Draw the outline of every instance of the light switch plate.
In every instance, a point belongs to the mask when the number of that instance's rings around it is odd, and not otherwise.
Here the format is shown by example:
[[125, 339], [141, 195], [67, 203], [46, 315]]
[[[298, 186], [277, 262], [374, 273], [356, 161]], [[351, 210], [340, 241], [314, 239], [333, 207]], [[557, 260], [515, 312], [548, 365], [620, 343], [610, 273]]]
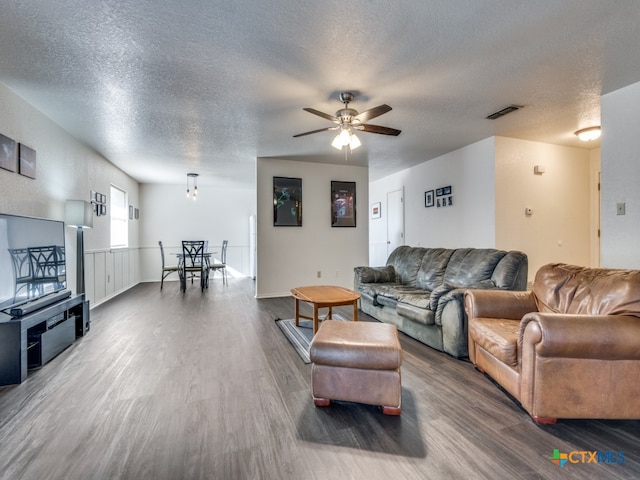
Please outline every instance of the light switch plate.
[[616, 208], [617, 206], [617, 215], [625, 215], [625, 203], [617, 203]]

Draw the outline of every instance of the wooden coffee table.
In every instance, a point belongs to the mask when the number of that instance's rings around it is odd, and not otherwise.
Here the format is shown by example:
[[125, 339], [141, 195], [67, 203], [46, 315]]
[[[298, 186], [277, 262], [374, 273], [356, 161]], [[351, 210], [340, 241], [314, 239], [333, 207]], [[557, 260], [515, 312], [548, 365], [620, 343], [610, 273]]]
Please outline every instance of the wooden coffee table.
[[[353, 321], [358, 321], [358, 301], [360, 298], [360, 294], [352, 290], [343, 287], [335, 286], [304, 286], [291, 289], [291, 293], [295, 299], [295, 325], [298, 326], [300, 318], [313, 320], [313, 334], [315, 335], [318, 329], [319, 323], [319, 318], [318, 314], [320, 308], [328, 308], [326, 319], [332, 319], [332, 307], [348, 305], [353, 305]], [[300, 300], [313, 305], [313, 317], [302, 315], [299, 310], [299, 304]]]

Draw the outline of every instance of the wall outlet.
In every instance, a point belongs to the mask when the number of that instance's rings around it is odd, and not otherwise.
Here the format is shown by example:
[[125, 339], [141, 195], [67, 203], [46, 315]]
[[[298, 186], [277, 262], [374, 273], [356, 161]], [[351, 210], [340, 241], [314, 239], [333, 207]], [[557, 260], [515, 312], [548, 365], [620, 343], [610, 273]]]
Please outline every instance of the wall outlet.
[[321, 278], [321, 271], [317, 271], [317, 278]]

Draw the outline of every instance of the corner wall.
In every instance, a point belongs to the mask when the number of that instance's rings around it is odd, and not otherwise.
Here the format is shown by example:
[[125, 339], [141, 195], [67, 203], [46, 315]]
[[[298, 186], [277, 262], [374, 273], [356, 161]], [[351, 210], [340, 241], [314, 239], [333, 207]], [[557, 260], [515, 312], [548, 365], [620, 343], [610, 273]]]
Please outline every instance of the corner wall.
[[[495, 243], [494, 169], [494, 138], [488, 138], [371, 183], [370, 188], [369, 204], [380, 202], [382, 206], [382, 218], [370, 220], [370, 256], [369, 261], [372, 266], [385, 265], [387, 257], [387, 193], [404, 188], [405, 196], [405, 244], [413, 246], [457, 248], [464, 247], [493, 248]], [[425, 192], [444, 186], [452, 186], [453, 206], [425, 208]]]
[[[368, 263], [368, 169], [364, 167], [292, 161], [260, 157], [257, 162], [257, 271], [256, 294], [258, 298], [290, 295], [291, 288], [306, 285], [335, 285], [353, 288], [353, 267]], [[274, 176], [302, 178], [302, 227], [273, 227], [273, 180]], [[331, 227], [331, 180], [356, 182], [356, 227]], [[316, 277], [319, 270], [322, 277]]]
[[[640, 136], [637, 131], [640, 123], [640, 82], [602, 96], [601, 100], [602, 134], [601, 140], [602, 160], [601, 220], [602, 224], [601, 247], [601, 262], [603, 267], [614, 268], [640, 269], [640, 255], [637, 247], [640, 236], [640, 190], [638, 186], [640, 178]], [[625, 215], [617, 215], [616, 206], [619, 202], [625, 204]]]
[[[43, 114], [10, 90], [0, 83], [0, 133], [36, 150], [36, 180], [0, 168], [0, 212], [58, 220], [64, 220], [64, 205], [66, 199], [82, 199], [88, 201], [91, 189], [109, 195], [109, 188], [112, 183], [128, 191], [129, 204], [138, 205], [138, 183], [96, 152], [83, 145]], [[139, 223], [134, 221], [129, 223], [129, 249], [110, 250], [110, 237], [109, 214], [94, 218], [94, 228], [84, 232], [86, 293], [93, 306], [118, 293], [138, 283], [139, 267], [137, 253]], [[75, 229], [66, 228], [67, 268], [68, 288], [75, 291], [76, 240]]]
[[[185, 197], [185, 185], [142, 184], [140, 188], [141, 206], [140, 216], [141, 234], [140, 250], [141, 262], [141, 281], [149, 281], [156, 282], [160, 280], [161, 260], [158, 242], [162, 240], [167, 264], [176, 264], [175, 254], [181, 252], [181, 240], [209, 240], [209, 250], [219, 252], [223, 240], [228, 240], [227, 263], [228, 267], [249, 276], [249, 216], [255, 213], [256, 199], [255, 189], [222, 189], [199, 185], [197, 202]], [[169, 275], [165, 281], [178, 281], [178, 275]]]
[[[544, 264], [558, 262], [589, 266], [591, 261], [590, 225], [591, 221], [590, 170], [591, 166], [589, 150], [502, 137], [496, 137], [496, 248], [507, 250], [521, 250], [529, 256], [529, 279], [533, 280], [536, 272]], [[544, 166], [545, 172], [541, 174], [534, 174], [534, 165]], [[532, 215], [525, 214], [525, 208], [531, 208]]]

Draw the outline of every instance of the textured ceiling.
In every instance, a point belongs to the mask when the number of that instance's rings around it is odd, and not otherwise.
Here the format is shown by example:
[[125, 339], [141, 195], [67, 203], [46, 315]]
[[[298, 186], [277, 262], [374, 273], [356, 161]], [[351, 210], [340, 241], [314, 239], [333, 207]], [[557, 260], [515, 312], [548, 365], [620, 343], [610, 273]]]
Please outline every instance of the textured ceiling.
[[[361, 133], [362, 145], [346, 161], [368, 166], [373, 180], [495, 134], [585, 148], [573, 135], [574, 130], [600, 123], [600, 95], [640, 81], [640, 3], [636, 0], [495, 0], [389, 1], [245, 0], [241, 1], [79, 0], [4, 0], [0, 15], [0, 81], [141, 183], [184, 183], [187, 171], [199, 172], [199, 185], [254, 187], [256, 157], [273, 157], [341, 163], [346, 157], [330, 147], [331, 131], [293, 139], [294, 134], [330, 126], [328, 121], [301, 110], [306, 106], [332, 114], [341, 107], [337, 95], [344, 90], [360, 92], [352, 106], [360, 112], [386, 102], [394, 110], [370, 122], [403, 130], [399, 137]], [[524, 108], [496, 121], [484, 117], [510, 104], [523, 104]]]

